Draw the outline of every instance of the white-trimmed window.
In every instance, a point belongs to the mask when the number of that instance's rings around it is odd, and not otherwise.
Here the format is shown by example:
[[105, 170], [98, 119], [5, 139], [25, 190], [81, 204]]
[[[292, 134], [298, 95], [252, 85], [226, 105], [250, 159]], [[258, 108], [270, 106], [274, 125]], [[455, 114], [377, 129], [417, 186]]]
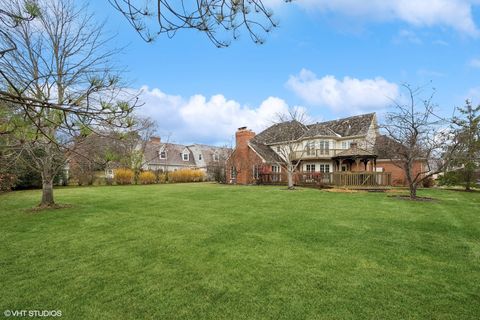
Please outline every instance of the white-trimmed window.
[[161, 159], [165, 159], [167, 158], [167, 154], [165, 150], [161, 150], [159, 153], [160, 160]]
[[213, 156], [213, 160], [217, 162], [220, 160], [219, 154], [218, 153], [214, 153]]
[[320, 172], [325, 173], [329, 173], [330, 171], [330, 165], [328, 164], [320, 164]]
[[329, 155], [329, 141], [326, 141], [322, 140], [319, 145], [320, 149], [320, 154], [323, 155]]
[[315, 147], [315, 141], [312, 141], [308, 142], [306, 147], [307, 149], [307, 155], [310, 156], [315, 156], [316, 152]]
[[348, 149], [348, 141], [342, 141], [341, 144], [342, 149]]
[[202, 154], [199, 154], [198, 156], [198, 160], [201, 161], [202, 159]]
[[315, 172], [316, 168], [315, 169], [316, 165], [314, 164], [306, 164], [306, 171], [309, 172]]
[[182, 155], [182, 160], [185, 161], [189, 161], [189, 153], [183, 152]]
[[279, 173], [280, 171], [280, 166], [276, 165], [272, 165], [271, 169], [272, 173]]

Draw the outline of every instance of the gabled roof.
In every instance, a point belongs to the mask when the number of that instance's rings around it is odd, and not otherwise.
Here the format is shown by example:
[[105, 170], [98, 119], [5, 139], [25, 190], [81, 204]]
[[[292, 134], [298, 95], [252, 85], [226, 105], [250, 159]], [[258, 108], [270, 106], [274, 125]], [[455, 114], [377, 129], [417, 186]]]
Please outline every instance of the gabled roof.
[[359, 147], [355, 145], [335, 155], [333, 158], [351, 158], [372, 157], [376, 157], [376, 154], [367, 150], [360, 148]]
[[266, 129], [251, 139], [258, 143], [262, 143], [266, 144], [277, 143], [296, 140], [299, 138], [308, 130], [306, 126], [295, 120], [275, 124]]
[[385, 135], [380, 135], [376, 137], [374, 151], [377, 155], [379, 159], [389, 159], [394, 158], [394, 155], [401, 151], [405, 150], [405, 146]]
[[253, 140], [254, 139], [250, 140], [249, 145], [256, 153], [268, 163], [281, 163], [285, 162], [281, 157], [268, 146], [263, 143], [255, 141]]
[[308, 132], [307, 130], [303, 136], [302, 134], [302, 138], [308, 138], [317, 136], [334, 137], [339, 137], [340, 135], [336, 133], [331, 129], [327, 126], [320, 123], [308, 126], [309, 128]]
[[366, 135], [371, 124], [375, 116], [375, 113], [370, 113], [361, 115], [324, 122], [308, 125], [308, 130], [303, 137], [311, 137], [319, 135], [331, 136], [338, 137], [338, 136], [345, 137], [351, 136]]
[[[169, 143], [156, 144], [148, 143], [145, 149], [145, 159], [148, 164], [157, 164], [179, 166], [195, 166], [195, 160], [191, 151], [185, 145]], [[163, 147], [166, 152], [167, 158], [165, 159], [160, 159], [159, 152]], [[182, 153], [186, 150], [189, 155], [189, 161], [184, 161], [182, 157]]]

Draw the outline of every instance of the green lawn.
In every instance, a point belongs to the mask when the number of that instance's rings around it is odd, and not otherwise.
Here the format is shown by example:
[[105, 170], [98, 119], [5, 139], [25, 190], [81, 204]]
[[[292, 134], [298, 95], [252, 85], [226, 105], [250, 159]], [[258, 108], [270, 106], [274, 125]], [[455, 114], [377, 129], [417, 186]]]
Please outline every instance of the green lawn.
[[247, 187], [204, 184], [68, 188], [56, 190], [57, 202], [72, 204], [72, 208], [32, 213], [24, 210], [39, 202], [40, 191], [14, 192], [0, 196], [0, 319], [4, 310], [61, 310], [63, 319], [409, 319], [478, 319], [480, 315], [480, 193], [427, 190], [419, 194], [438, 198], [437, 202], [413, 202], [395, 199], [381, 193], [337, 193], [308, 189], [290, 192], [277, 187]]

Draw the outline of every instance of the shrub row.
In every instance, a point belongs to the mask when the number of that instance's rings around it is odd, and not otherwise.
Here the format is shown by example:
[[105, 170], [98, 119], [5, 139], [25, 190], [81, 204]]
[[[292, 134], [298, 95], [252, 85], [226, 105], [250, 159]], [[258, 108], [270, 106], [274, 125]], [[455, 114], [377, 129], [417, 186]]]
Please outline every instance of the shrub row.
[[200, 182], [205, 180], [205, 176], [204, 172], [200, 170], [186, 169], [183, 169], [168, 173], [168, 181], [171, 182]]
[[[156, 173], [152, 171], [145, 171], [140, 173], [138, 177], [138, 183], [143, 184], [165, 183], [170, 182], [174, 183], [185, 182], [199, 182], [204, 181], [206, 177], [204, 172], [200, 170], [188, 169], [182, 169], [177, 171], [166, 173]], [[118, 185], [123, 185], [132, 184], [134, 179], [134, 174], [133, 170], [126, 168], [122, 168], [114, 170], [114, 182]]]

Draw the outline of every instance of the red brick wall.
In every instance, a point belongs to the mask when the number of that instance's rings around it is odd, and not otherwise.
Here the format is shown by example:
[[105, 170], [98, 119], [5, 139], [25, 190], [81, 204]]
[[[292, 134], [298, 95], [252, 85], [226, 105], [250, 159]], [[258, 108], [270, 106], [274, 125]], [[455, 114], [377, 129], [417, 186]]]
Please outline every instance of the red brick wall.
[[[406, 178], [404, 170], [395, 165], [392, 161], [388, 160], [377, 160], [377, 168], [383, 168], [383, 172], [392, 172], [392, 184], [395, 186], [406, 186]], [[421, 172], [423, 168], [423, 161], [416, 161], [413, 166], [413, 170], [415, 175], [419, 172]]]

